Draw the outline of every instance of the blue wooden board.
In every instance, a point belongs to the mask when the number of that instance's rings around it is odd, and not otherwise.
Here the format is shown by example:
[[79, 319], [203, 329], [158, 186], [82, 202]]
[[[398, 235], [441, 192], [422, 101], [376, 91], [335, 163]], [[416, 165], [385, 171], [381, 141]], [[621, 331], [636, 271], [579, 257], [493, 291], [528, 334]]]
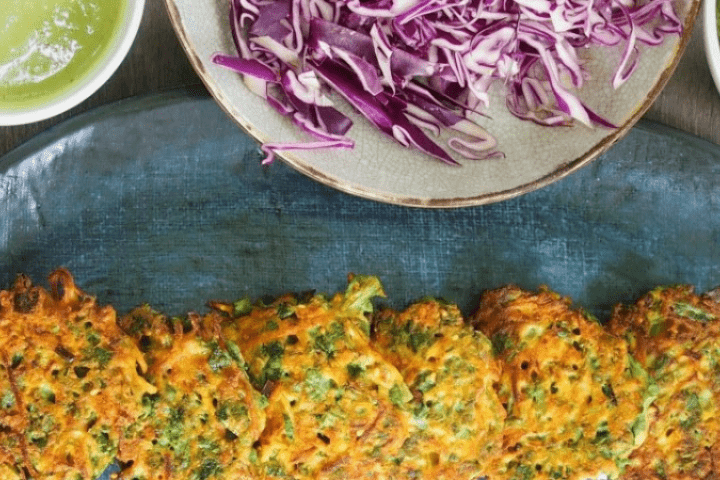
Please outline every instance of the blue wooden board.
[[389, 304], [400, 307], [423, 295], [440, 296], [459, 304], [466, 313], [473, 310], [482, 291], [512, 282], [533, 290], [543, 283], [603, 318], [617, 302], [630, 302], [658, 283], [689, 283], [704, 291], [720, 284], [720, 196], [720, 147], [671, 129], [642, 121], [611, 150], [584, 169], [541, 190], [500, 203], [471, 208], [435, 210], [401, 207], [357, 198], [316, 183], [279, 162], [262, 168], [258, 145], [231, 122], [209, 97], [188, 90], [126, 101], [74, 118], [48, 131], [0, 160], [0, 287], [9, 287], [20, 271], [41, 282], [54, 267], [65, 266], [73, 272], [80, 286], [123, 313], [143, 301], [171, 314], [203, 309], [207, 299], [225, 300], [312, 289], [329, 293], [343, 289], [348, 272], [379, 275], [386, 288]]

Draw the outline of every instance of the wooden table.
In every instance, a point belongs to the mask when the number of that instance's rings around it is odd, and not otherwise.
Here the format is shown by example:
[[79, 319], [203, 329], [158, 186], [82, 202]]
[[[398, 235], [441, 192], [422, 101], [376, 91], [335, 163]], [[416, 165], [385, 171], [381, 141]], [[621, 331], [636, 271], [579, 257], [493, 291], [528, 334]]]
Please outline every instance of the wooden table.
[[[144, 16], [137, 38], [129, 55], [115, 74], [103, 87], [86, 101], [65, 114], [35, 124], [13, 127], [0, 127], [0, 156], [34, 136], [67, 118], [97, 106], [132, 96], [163, 91], [202, 84], [189, 63], [176, 37], [168, 18], [164, 0], [147, 0]], [[720, 145], [720, 95], [715, 88], [705, 60], [702, 38], [702, 26], [699, 17], [689, 44], [682, 59], [669, 83], [644, 117], [694, 134]]]

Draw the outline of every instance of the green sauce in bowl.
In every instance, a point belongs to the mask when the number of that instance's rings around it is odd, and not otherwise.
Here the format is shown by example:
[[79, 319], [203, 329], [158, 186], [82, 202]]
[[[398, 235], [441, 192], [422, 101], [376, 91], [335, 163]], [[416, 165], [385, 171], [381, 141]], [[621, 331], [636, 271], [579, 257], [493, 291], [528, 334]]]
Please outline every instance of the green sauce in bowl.
[[3, 6], [0, 10], [0, 111], [14, 111], [42, 106], [78, 88], [81, 82], [96, 71], [118, 40], [127, 6], [127, 0], [2, 0]]

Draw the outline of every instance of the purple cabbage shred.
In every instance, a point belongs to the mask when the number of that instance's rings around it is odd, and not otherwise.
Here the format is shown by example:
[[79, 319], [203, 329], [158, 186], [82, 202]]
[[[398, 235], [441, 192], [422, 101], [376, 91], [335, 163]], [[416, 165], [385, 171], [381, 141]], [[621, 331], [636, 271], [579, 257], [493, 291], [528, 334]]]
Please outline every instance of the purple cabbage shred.
[[[667, 35], [682, 34], [682, 23], [671, 0], [230, 0], [230, 28], [237, 52], [213, 55], [214, 63], [242, 74], [252, 91], [263, 96], [276, 111], [285, 116], [315, 140], [309, 142], [264, 144], [265, 163], [271, 162], [277, 151], [325, 148], [353, 148], [354, 142], [345, 136], [353, 122], [335, 106], [332, 93], [339, 94], [379, 130], [406, 147], [415, 148], [450, 165], [459, 165], [455, 158], [479, 160], [503, 156], [494, 138], [477, 122], [490, 101], [490, 88], [503, 88], [508, 110], [518, 118], [549, 126], [567, 126], [577, 121], [590, 127], [616, 128], [613, 124], [584, 104], [576, 93], [583, 87], [588, 75], [578, 52], [590, 46], [618, 46], [621, 55], [611, 85], [618, 89], [637, 68], [641, 45], [659, 45]], [[430, 137], [448, 133], [445, 149]]]

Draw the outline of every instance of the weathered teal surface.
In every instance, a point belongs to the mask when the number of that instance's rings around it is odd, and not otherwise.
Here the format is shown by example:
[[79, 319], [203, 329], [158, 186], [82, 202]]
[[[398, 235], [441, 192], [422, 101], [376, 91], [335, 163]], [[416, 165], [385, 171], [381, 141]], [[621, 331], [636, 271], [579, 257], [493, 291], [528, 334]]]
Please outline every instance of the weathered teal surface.
[[481, 291], [511, 282], [533, 289], [545, 283], [603, 318], [617, 301], [631, 301], [658, 283], [689, 283], [704, 291], [720, 284], [720, 147], [661, 126], [642, 122], [606, 154], [582, 170], [546, 188], [502, 203], [462, 209], [430, 210], [401, 207], [356, 198], [314, 182], [279, 162], [262, 168], [258, 145], [231, 122], [209, 97], [185, 91], [130, 100], [75, 118], [45, 133], [5, 157], [0, 164], [0, 286], [9, 287], [17, 273], [26, 272], [40, 282], [55, 266], [69, 267], [82, 287], [123, 312], [144, 300], [172, 314], [204, 309], [205, 301], [313, 289], [330, 292], [343, 289], [348, 272], [378, 275], [385, 284], [390, 303], [399, 307], [422, 295], [441, 296], [458, 303], [467, 313], [474, 308]]

